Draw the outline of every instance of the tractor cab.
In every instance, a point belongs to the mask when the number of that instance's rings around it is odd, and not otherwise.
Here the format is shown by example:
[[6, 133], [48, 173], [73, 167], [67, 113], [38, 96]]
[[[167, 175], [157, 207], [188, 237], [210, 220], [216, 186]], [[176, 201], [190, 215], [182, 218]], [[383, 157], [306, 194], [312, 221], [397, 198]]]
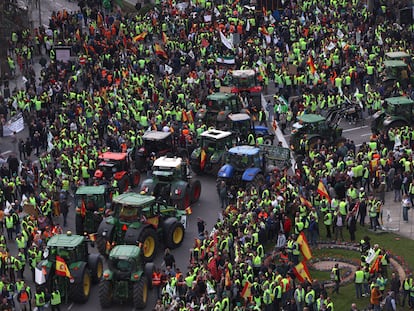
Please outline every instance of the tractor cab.
[[106, 180], [110, 180], [114, 177], [116, 173], [128, 170], [127, 153], [115, 152], [104, 152], [98, 156], [98, 168], [95, 173], [94, 177], [101, 180], [104, 176]]
[[141, 249], [138, 247], [130, 245], [116, 245], [111, 251], [109, 257], [109, 268], [117, 274], [116, 277], [120, 277], [119, 273], [120, 274], [125, 274], [129, 275], [134, 272], [141, 267]]
[[218, 92], [220, 93], [214, 93], [207, 96], [205, 104], [197, 111], [196, 115], [196, 119], [204, 122], [208, 126], [215, 126], [217, 122], [223, 122], [227, 117], [231, 113], [236, 113], [242, 110], [243, 108], [238, 96], [234, 94], [224, 93]]
[[178, 158], [176, 157], [172, 158], [164, 157], [160, 157], [154, 161], [153, 168], [152, 172], [154, 176], [161, 180], [168, 180], [170, 181], [176, 179], [187, 179], [189, 174], [188, 167], [183, 162], [182, 158]]
[[245, 146], [237, 146], [232, 148], [228, 151], [227, 156], [226, 163], [231, 165], [235, 169], [238, 171], [243, 171], [249, 168], [256, 167], [260, 168], [262, 165], [262, 160], [260, 150], [258, 147], [243, 145]]
[[246, 69], [248, 70], [233, 70], [232, 73], [232, 83], [233, 87], [232, 89], [232, 93], [250, 92], [256, 93], [260, 93], [262, 90], [255, 71], [251, 69]]
[[[142, 210], [146, 207], [154, 203], [154, 198], [150, 196], [146, 196], [134, 193], [127, 193], [118, 196], [113, 199], [112, 210], [113, 210], [112, 217], [113, 217], [123, 223], [130, 223], [137, 222], [141, 221], [143, 215]], [[127, 230], [121, 229], [125, 231]]]

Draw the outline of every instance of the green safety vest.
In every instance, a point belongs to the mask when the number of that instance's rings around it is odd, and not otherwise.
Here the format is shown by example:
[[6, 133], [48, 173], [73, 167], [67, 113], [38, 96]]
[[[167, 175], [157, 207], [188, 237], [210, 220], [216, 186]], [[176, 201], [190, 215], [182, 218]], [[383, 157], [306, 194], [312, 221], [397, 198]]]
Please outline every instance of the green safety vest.
[[10, 229], [13, 228], [14, 223], [13, 221], [13, 217], [11, 216], [7, 216], [6, 219], [6, 229]]
[[51, 305], [53, 306], [60, 305], [61, 303], [61, 297], [60, 292], [61, 291], [57, 290], [53, 292], [52, 291], [51, 298]]
[[37, 293], [35, 294], [35, 298], [36, 306], [41, 307], [45, 305], [45, 296], [44, 292], [40, 292], [42, 293]]
[[355, 272], [355, 283], [358, 284], [362, 284], [364, 279], [364, 272], [363, 270], [359, 270]]

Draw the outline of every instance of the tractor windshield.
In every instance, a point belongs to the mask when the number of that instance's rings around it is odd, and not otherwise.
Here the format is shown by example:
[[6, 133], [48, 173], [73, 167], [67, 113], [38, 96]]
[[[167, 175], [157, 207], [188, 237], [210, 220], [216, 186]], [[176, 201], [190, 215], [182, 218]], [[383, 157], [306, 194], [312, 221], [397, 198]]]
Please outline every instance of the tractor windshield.
[[169, 138], [162, 140], [144, 140], [146, 150], [149, 154], [153, 152], [157, 154], [164, 154], [168, 151], [172, 150], [172, 141], [170, 137]]
[[135, 206], [126, 205], [116, 204], [115, 209], [116, 213], [118, 213], [119, 220], [122, 221], [130, 222], [137, 221], [139, 217], [139, 209]]
[[230, 154], [229, 154], [227, 159], [228, 163], [238, 170], [244, 170], [252, 166], [253, 166], [253, 157], [247, 156], [249, 155]]
[[84, 203], [87, 210], [95, 211], [98, 211], [99, 207], [104, 207], [105, 205], [105, 200], [103, 195], [84, 195], [80, 196], [76, 196], [75, 201], [76, 199], [76, 207], [77, 207], [81, 208]]

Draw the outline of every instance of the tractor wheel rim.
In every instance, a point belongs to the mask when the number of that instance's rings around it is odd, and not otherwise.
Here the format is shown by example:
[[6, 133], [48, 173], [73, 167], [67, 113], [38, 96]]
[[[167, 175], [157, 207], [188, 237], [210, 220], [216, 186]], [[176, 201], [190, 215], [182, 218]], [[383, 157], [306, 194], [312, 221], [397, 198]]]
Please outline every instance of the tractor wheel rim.
[[84, 275], [83, 282], [83, 288], [84, 296], [87, 297], [89, 296], [90, 290], [90, 278], [89, 274], [85, 273]]
[[181, 227], [177, 227], [174, 231], [172, 236], [174, 244], [178, 244], [182, 241], [183, 237], [183, 231]]
[[151, 236], [150, 236], [145, 239], [143, 247], [144, 249], [144, 256], [147, 258], [151, 257], [154, 252], [155, 246], [155, 241], [153, 237]]
[[97, 278], [100, 279], [102, 277], [103, 273], [103, 264], [102, 262], [98, 262], [96, 274], [97, 274]]

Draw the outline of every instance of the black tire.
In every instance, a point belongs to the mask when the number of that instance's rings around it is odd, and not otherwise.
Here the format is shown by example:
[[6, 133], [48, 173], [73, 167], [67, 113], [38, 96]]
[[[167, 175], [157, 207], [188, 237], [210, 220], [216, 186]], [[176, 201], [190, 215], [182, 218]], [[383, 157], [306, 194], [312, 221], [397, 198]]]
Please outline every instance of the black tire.
[[84, 230], [83, 219], [81, 215], [80, 214], [76, 214], [75, 220], [76, 222], [76, 234], [78, 235], [82, 235], [84, 234]]
[[149, 290], [150, 289], [152, 289], [152, 277], [153, 273], [155, 270], [155, 266], [153, 262], [149, 262], [145, 264], [144, 269], [144, 274], [147, 279], [148, 283]]
[[197, 175], [203, 175], [203, 172], [198, 164], [194, 164], [190, 166], [192, 167], [191, 168], [192, 172], [193, 172]]
[[166, 230], [165, 236], [164, 238], [166, 246], [171, 249], [175, 249], [181, 245], [184, 239], [185, 231], [185, 229], [182, 223], [178, 221], [176, 221], [170, 225]]
[[103, 262], [102, 257], [98, 254], [90, 254], [88, 257], [88, 266], [90, 270], [92, 283], [95, 284], [99, 283], [103, 274]]
[[102, 308], [107, 308], [111, 307], [113, 298], [112, 282], [110, 281], [101, 281], [99, 285], [99, 296], [100, 304]]
[[134, 284], [133, 289], [133, 304], [134, 308], [139, 309], [143, 309], [145, 308], [147, 304], [148, 294], [148, 282], [145, 276], [143, 276], [139, 281]]
[[249, 182], [248, 187], [246, 187], [250, 189], [253, 185], [257, 190], [259, 186], [264, 184], [265, 180], [264, 176], [260, 173], [258, 173], [254, 178], [252, 182]]
[[182, 210], [185, 210], [189, 205], [190, 207], [191, 201], [191, 194], [189, 189], [187, 188], [184, 189], [184, 193], [181, 198], [181, 199], [178, 200], [177, 207]]
[[74, 282], [70, 283], [69, 290], [69, 296], [70, 300], [76, 303], [84, 303], [88, 300], [90, 293], [91, 281], [91, 277], [88, 269], [86, 264], [83, 264], [76, 274], [72, 275], [74, 278]]
[[101, 255], [105, 256], [109, 255], [106, 252], [106, 244], [107, 240], [102, 236], [97, 234], [95, 244], [98, 250]]
[[148, 228], [144, 229], [139, 237], [139, 240], [142, 244], [142, 252], [143, 260], [146, 262], [150, 262], [154, 260], [158, 246], [158, 242], [156, 232], [151, 228]]
[[267, 138], [265, 138], [264, 141], [264, 145], [273, 145], [273, 139], [269, 137]]
[[125, 175], [119, 180], [118, 185], [120, 195], [121, 194], [127, 191], [129, 187], [129, 179], [127, 175]]
[[98, 214], [98, 213], [93, 215], [93, 221], [94, 221], [92, 230], [94, 231], [88, 232], [89, 233], [96, 233], [98, 230], [99, 226], [103, 219], [103, 218], [102, 214]]
[[201, 182], [199, 180], [195, 180], [193, 184], [192, 183], [191, 204], [192, 204], [198, 201], [200, 197], [201, 193]]
[[137, 187], [139, 185], [141, 178], [140, 172], [137, 170], [133, 170], [131, 174], [131, 178], [130, 185], [133, 187]]

